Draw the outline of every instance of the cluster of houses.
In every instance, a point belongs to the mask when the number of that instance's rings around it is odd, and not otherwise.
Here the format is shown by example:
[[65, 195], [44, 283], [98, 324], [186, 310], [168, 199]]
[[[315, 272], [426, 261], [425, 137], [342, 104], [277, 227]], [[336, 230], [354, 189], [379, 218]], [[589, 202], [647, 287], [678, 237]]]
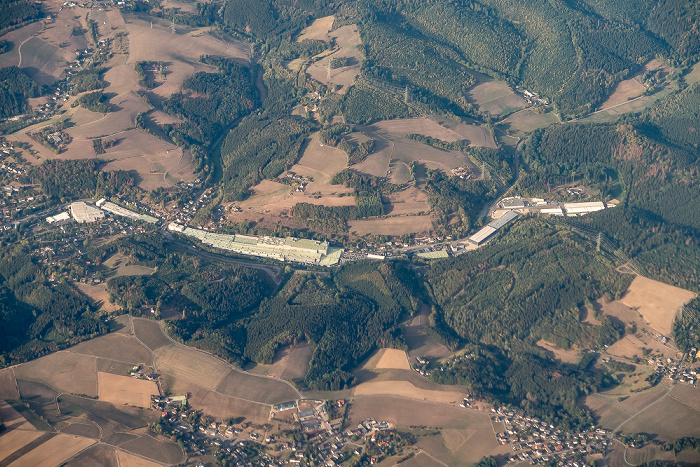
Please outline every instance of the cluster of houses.
[[456, 168], [451, 170], [452, 175], [453, 175], [460, 178], [460, 179], [467, 180], [471, 178], [472, 174], [469, 168], [463, 167], [458, 167]]
[[284, 176], [279, 179], [283, 184], [284, 182], [293, 186], [297, 192], [304, 192], [306, 187], [313, 179], [309, 177], [306, 177], [291, 171], [287, 171]]
[[574, 466], [574, 458], [577, 453], [587, 456], [598, 453], [603, 454], [610, 441], [610, 434], [604, 430], [592, 427], [589, 431], [577, 433], [569, 433], [556, 428], [552, 425], [540, 420], [506, 408], [493, 408], [491, 410], [493, 421], [502, 423], [504, 428], [502, 432], [497, 433], [497, 438], [500, 444], [510, 446], [514, 454], [511, 458], [512, 462], [526, 461], [535, 464], [547, 464], [555, 461], [560, 465]]

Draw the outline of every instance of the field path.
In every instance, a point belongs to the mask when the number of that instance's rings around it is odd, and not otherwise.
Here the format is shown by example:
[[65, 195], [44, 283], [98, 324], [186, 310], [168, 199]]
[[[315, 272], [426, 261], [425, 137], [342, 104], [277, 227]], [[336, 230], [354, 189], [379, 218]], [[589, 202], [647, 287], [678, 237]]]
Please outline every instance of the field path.
[[636, 417], [645, 411], [659, 402], [665, 399], [669, 395], [673, 388], [673, 386], [669, 387], [666, 387], [666, 391], [665, 394], [634, 414], [622, 422], [615, 428], [611, 431], [614, 433], [619, 431], [623, 426]]

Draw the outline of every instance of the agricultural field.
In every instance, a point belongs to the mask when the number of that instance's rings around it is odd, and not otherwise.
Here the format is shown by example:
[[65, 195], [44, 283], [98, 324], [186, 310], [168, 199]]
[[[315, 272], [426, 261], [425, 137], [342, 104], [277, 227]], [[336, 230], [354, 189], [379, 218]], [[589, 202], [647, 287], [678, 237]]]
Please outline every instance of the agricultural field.
[[438, 343], [429, 335], [425, 332], [425, 328], [428, 324], [428, 318], [429, 308], [425, 306], [421, 313], [412, 318], [410, 322], [404, 327], [404, 335], [409, 351], [409, 358], [414, 359], [415, 357], [442, 358], [453, 354], [446, 346]]
[[559, 119], [556, 114], [552, 111], [541, 113], [531, 108], [527, 108], [512, 114], [497, 124], [498, 128], [507, 135], [521, 138], [525, 136], [529, 133], [537, 129], [546, 127], [556, 123], [560, 123]]
[[639, 276], [636, 276], [624, 296], [620, 299], [621, 303], [639, 312], [650, 327], [667, 337], [671, 336], [672, 326], [680, 306], [698, 296], [693, 292]]
[[97, 284], [89, 284], [77, 282], [75, 285], [80, 292], [91, 299], [100, 312], [108, 313], [120, 310], [119, 306], [109, 302], [109, 293], [105, 283]]
[[214, 391], [231, 369], [229, 365], [203, 352], [175, 344], [158, 347], [155, 351], [156, 359], [156, 366], [159, 371], [166, 373], [178, 380], [195, 384]]
[[[586, 397], [580, 402], [586, 407], [594, 413], [600, 425], [607, 429], [614, 429], [644, 408], [650, 404], [664, 397], [666, 389], [660, 385], [640, 392], [630, 393], [630, 388], [618, 387], [612, 390], [593, 394]], [[648, 387], [648, 382], [644, 384]]]
[[15, 369], [16, 378], [26, 380], [39, 382], [57, 390], [75, 394], [84, 394], [91, 397], [97, 397], [97, 365], [95, 357], [64, 351], [60, 351], [29, 362], [19, 365]]
[[421, 436], [421, 430], [413, 431], [418, 437], [417, 447], [423, 450], [443, 463], [449, 465], [468, 465], [478, 462], [483, 456], [502, 454], [510, 451], [508, 446], [501, 446], [497, 443], [490, 419], [486, 413], [470, 411], [456, 407], [452, 407], [420, 401], [413, 401], [387, 396], [367, 396], [352, 401], [349, 416], [351, 426], [368, 418], [387, 421], [394, 424], [402, 431], [413, 426], [424, 426], [437, 429], [438, 434]]
[[26, 466], [44, 466], [59, 465], [63, 462], [96, 442], [94, 439], [87, 438], [79, 436], [64, 434], [59, 434], [32, 449], [28, 452], [12, 462], [8, 465], [13, 467]]
[[331, 30], [335, 19], [333, 15], [315, 19], [312, 24], [306, 27], [299, 35], [296, 39], [297, 42], [301, 42], [305, 40], [329, 41], [328, 34]]
[[150, 366], [153, 364], [153, 358], [151, 350], [131, 336], [126, 336], [122, 334], [111, 333], [81, 343], [67, 350], [73, 353], [88, 355], [109, 359], [117, 358], [121, 361], [123, 361], [133, 364], [142, 364]]
[[407, 356], [405, 351], [397, 349], [383, 348], [375, 352], [363, 366], [363, 369], [367, 369], [371, 370], [378, 369], [390, 369], [411, 370]]
[[230, 371], [227, 375], [216, 388], [217, 392], [225, 396], [235, 397], [250, 401], [267, 404], [273, 404], [293, 400], [299, 398], [299, 394], [287, 384], [278, 380], [245, 373], [235, 369]]
[[658, 436], [659, 440], [668, 441], [683, 437], [700, 437], [700, 425], [698, 421], [700, 417], [700, 411], [692, 408], [682, 401], [666, 396], [640, 413], [621, 427], [622, 431], [628, 433], [638, 433], [643, 432]]
[[155, 382], [102, 372], [98, 372], [98, 384], [99, 382], [98, 395], [99, 399], [117, 405], [127, 405], [145, 408], [149, 408], [151, 401], [151, 395], [159, 395], [158, 385]]
[[19, 399], [19, 394], [13, 368], [8, 368], [0, 370], [0, 400], [15, 399]]
[[138, 319], [136, 318], [132, 320], [134, 334], [137, 339], [152, 350], [155, 350], [168, 345], [172, 343], [163, 332], [158, 322], [145, 319]]
[[515, 93], [505, 82], [496, 80], [480, 73], [473, 72], [477, 79], [477, 84], [470, 88], [466, 94], [469, 102], [473, 104], [480, 112], [487, 113], [493, 116], [508, 114], [526, 107], [526, 101]]
[[[119, 467], [120, 465], [117, 456], [117, 450], [109, 445], [99, 444], [88, 448], [74, 457], [64, 464], [65, 467]], [[150, 464], [154, 466], [159, 464]]]
[[216, 418], [243, 417], [254, 423], [264, 423], [268, 422], [271, 406], [266, 404], [248, 401], [235, 397], [225, 395], [215, 391], [205, 389], [193, 384], [186, 383], [182, 383], [182, 386], [174, 386], [172, 391], [181, 392], [188, 391], [190, 394], [189, 403], [194, 407], [208, 415]]
[[[364, 59], [361, 49], [362, 43], [356, 25], [346, 25], [326, 34], [326, 38], [335, 38], [336, 48], [330, 52], [326, 51], [314, 57], [313, 62], [306, 71], [311, 78], [323, 84], [340, 86], [339, 93], [343, 94], [355, 83], [355, 79], [360, 72], [361, 64]], [[336, 68], [330, 70], [330, 80], [328, 76], [328, 65], [335, 59], [347, 59], [347, 66]], [[317, 37], [321, 26], [317, 26], [314, 30]]]
[[461, 403], [464, 398], [464, 394], [456, 391], [443, 391], [419, 388], [410, 382], [406, 381], [401, 381], [391, 380], [389, 381], [370, 381], [361, 383], [353, 389], [353, 396], [384, 395], [391, 395], [409, 399], [424, 400], [457, 406]]
[[356, 220], [349, 222], [349, 231], [353, 234], [360, 236], [367, 235], [389, 235], [398, 236], [408, 234], [428, 233], [432, 231], [433, 227], [430, 215], [420, 215], [418, 216], [403, 216], [389, 217], [384, 219]]
[[128, 259], [122, 254], [117, 252], [103, 262], [103, 265], [110, 268], [115, 269], [115, 275], [118, 276], [145, 275], [150, 275], [156, 270], [150, 267], [133, 264], [128, 264]]
[[[108, 162], [102, 169], [107, 170], [123, 169], [137, 174], [137, 184], [145, 190], [171, 186], [178, 182], [194, 180], [190, 152], [179, 148], [167, 139], [161, 139], [143, 129], [134, 127], [136, 114], [149, 112], [153, 106], [133, 92], [140, 87], [134, 65], [141, 61], [160, 61], [166, 64], [168, 71], [157, 76], [158, 86], [147, 93], [151, 102], [160, 102], [179, 90], [184, 80], [198, 71], [213, 71], [211, 67], [198, 61], [201, 55], [217, 55], [248, 62], [249, 47], [243, 43], [232, 39], [225, 41], [211, 36], [206, 28], [196, 29], [181, 27], [174, 36], [170, 30], [170, 23], [153, 18], [142, 19], [136, 15], [124, 14], [113, 8], [85, 10], [81, 8], [65, 8], [60, 12], [58, 20], [36, 37], [32, 37], [21, 46], [22, 56], [32, 57], [32, 62], [25, 65], [42, 76], [57, 78], [64, 69], [55, 65], [73, 59], [76, 48], [87, 46], [84, 35], [70, 37], [71, 25], [85, 28], [85, 14], [98, 24], [100, 37], [127, 42], [122, 53], [116, 53], [106, 65], [107, 70], [102, 77], [107, 85], [103, 92], [110, 96], [109, 103], [114, 111], [103, 115], [94, 113], [78, 107], [72, 108], [67, 105], [62, 118], [70, 118], [75, 125], [65, 131], [74, 139], [59, 156], [29, 139], [23, 131], [12, 135], [12, 139], [31, 144], [37, 155], [31, 162], [37, 164], [47, 159], [79, 159], [95, 157], [91, 141], [97, 137], [111, 139], [117, 142], [99, 157]], [[154, 116], [154, 120], [163, 120], [162, 112]], [[70, 56], [58, 57], [62, 53]], [[59, 33], [68, 35], [65, 39]]]
[[277, 351], [273, 363], [268, 365], [264, 364], [257, 364], [246, 370], [250, 373], [264, 376], [268, 376], [289, 381], [303, 379], [308, 372], [310, 360], [314, 350], [313, 346], [306, 342], [302, 342], [291, 346], [287, 346], [282, 349]]

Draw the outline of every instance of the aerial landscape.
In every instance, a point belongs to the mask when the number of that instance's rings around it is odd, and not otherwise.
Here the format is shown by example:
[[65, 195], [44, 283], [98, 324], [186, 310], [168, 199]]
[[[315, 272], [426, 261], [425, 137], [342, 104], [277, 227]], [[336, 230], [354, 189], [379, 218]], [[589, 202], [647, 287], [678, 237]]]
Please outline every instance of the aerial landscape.
[[489, 467], [537, 465], [571, 467], [700, 466], [700, 4], [694, 0], [76, 0], [0, 0], [0, 467], [286, 466]]

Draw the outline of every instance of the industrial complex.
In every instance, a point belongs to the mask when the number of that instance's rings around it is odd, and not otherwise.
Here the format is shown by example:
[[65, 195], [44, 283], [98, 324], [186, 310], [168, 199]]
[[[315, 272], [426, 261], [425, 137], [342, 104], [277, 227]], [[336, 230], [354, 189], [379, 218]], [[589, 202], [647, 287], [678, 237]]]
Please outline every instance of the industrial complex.
[[340, 260], [343, 249], [329, 246], [328, 242], [290, 237], [281, 238], [265, 236], [231, 235], [214, 233], [203, 230], [186, 227], [172, 222], [168, 227], [171, 231], [180, 232], [187, 236], [194, 238], [212, 247], [247, 255], [270, 258], [282, 261], [325, 266], [336, 265]]

